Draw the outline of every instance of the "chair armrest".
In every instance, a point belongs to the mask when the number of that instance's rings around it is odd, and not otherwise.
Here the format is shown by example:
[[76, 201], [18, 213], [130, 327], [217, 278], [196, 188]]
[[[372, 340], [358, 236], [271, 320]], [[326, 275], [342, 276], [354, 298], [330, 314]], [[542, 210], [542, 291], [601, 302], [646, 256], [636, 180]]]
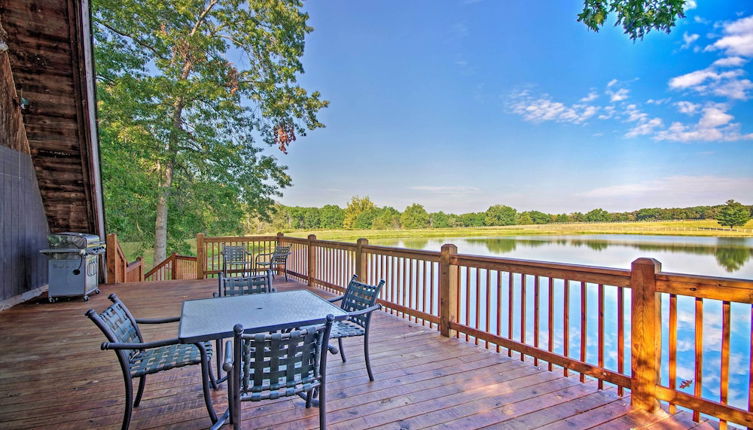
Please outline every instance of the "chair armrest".
[[181, 321], [179, 316], [175, 317], [173, 317], [154, 319], [136, 319], [137, 324], [157, 324], [170, 323], [177, 322]]
[[358, 316], [370, 313], [376, 310], [378, 310], [382, 308], [381, 304], [377, 304], [375, 305], [358, 311], [350, 312], [349, 311], [348, 316]]
[[327, 349], [331, 354], [335, 355], [339, 353], [339, 349], [333, 345], [329, 344], [327, 345]]
[[260, 253], [262, 254], [258, 254], [255, 256], [255, 260], [257, 260], [260, 258], [258, 257], [274, 255], [274, 253]]
[[223, 365], [223, 370], [227, 372], [232, 371], [233, 367], [233, 343], [227, 340], [225, 350], [225, 357]]
[[131, 349], [147, 349], [154, 348], [171, 345], [179, 344], [180, 342], [178, 338], [174, 338], [172, 339], [168, 339], [150, 342], [138, 343], [127, 343], [105, 342], [101, 343], [101, 349], [103, 350], [114, 349], [112, 350]]
[[333, 303], [341, 300], [346, 296], [343, 296], [345, 295], [330, 299], [327, 299], [328, 302]]

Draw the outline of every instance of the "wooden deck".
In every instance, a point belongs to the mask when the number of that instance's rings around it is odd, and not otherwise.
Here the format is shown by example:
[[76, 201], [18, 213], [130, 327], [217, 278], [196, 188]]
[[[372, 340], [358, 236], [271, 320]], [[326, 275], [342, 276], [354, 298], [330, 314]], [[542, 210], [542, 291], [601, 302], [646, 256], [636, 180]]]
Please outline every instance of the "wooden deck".
[[[541, 428], [649, 428], [653, 429], [712, 428], [708, 423], [694, 424], [687, 413], [647, 415], [629, 412], [629, 397], [619, 398], [612, 390], [598, 391], [595, 384], [583, 383], [520, 361], [455, 339], [441, 337], [437, 331], [379, 311], [373, 321], [371, 350], [376, 382], [369, 382], [364, 368], [360, 338], [345, 340], [348, 362], [344, 365], [337, 356], [329, 356], [328, 423], [334, 429], [390, 428], [395, 429], [442, 428], [465, 429], [486, 427], [518, 429]], [[171, 281], [103, 286], [101, 293], [85, 303], [79, 300], [49, 304], [44, 297], [0, 313], [0, 429], [52, 428], [61, 429], [119, 428], [123, 411], [123, 382], [114, 352], [99, 350], [103, 335], [83, 314], [90, 307], [101, 310], [108, 305], [107, 295], [115, 291], [138, 317], [178, 316], [182, 300], [209, 297], [216, 284], [210, 281]], [[149, 376], [141, 406], [134, 411], [131, 428], [207, 428], [210, 424], [202, 399], [199, 369], [195, 366]], [[243, 404], [243, 428], [273, 428], [298, 429], [318, 427], [318, 410], [305, 408], [299, 398]], [[147, 340], [177, 336], [177, 324], [144, 328]], [[227, 392], [223, 389], [214, 393], [217, 411], [225, 410]], [[276, 282], [277, 289], [306, 288], [300, 284]]]

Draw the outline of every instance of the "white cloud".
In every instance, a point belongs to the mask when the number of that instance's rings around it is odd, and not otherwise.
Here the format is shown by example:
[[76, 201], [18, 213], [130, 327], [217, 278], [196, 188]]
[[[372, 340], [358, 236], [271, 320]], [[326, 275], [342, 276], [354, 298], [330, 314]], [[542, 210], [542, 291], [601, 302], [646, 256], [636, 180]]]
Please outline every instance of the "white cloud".
[[733, 22], [724, 24], [723, 29], [724, 36], [712, 44], [706, 49], [714, 49], [723, 50], [728, 55], [737, 55], [749, 57], [753, 57], [753, 15], [745, 18], [740, 19]]
[[663, 126], [663, 121], [659, 118], [652, 118], [652, 119], [639, 122], [639, 123], [625, 134], [626, 137], [633, 137], [645, 135], [649, 135], [654, 133], [656, 129]]
[[700, 105], [698, 104], [687, 101], [680, 101], [676, 103], [675, 104], [680, 112], [684, 114], [689, 114], [687, 115], [693, 114], [697, 112]]
[[726, 57], [715, 61], [711, 66], [724, 67], [738, 67], [744, 64], [747, 60], [741, 57], [737, 56], [730, 57]]
[[698, 141], [728, 141], [753, 140], [753, 133], [741, 134], [741, 124], [732, 122], [735, 117], [727, 112], [728, 106], [721, 104], [710, 104], [703, 108], [701, 117], [696, 124], [684, 124], [680, 122], [673, 122], [668, 129], [659, 131], [654, 137], [657, 140], [662, 140], [683, 142]]
[[480, 193], [481, 191], [479, 188], [471, 186], [413, 186], [409, 189], [417, 191], [421, 191], [438, 194], [455, 194]]
[[609, 81], [607, 85], [608, 88], [613, 86], [617, 84], [618, 82], [618, 80], [617, 79], [613, 79]]
[[694, 9], [697, 7], [697, 3], [696, 0], [687, 0], [685, 4], [685, 11], [692, 10], [690, 9]]
[[580, 99], [580, 101], [586, 103], [586, 102], [590, 102], [598, 98], [598, 93], [594, 91], [590, 91], [588, 95]]
[[734, 195], [749, 198], [753, 195], [753, 177], [738, 178], [714, 176], [672, 176], [652, 180], [597, 188], [578, 194], [578, 196], [592, 198], [613, 198], [638, 197], [650, 194], [655, 196], [668, 195], [678, 196], [683, 194], [696, 196], [709, 195], [716, 199], [721, 195]]
[[734, 99], [744, 100], [748, 98], [748, 90], [753, 89], [753, 82], [747, 79], [741, 78], [744, 73], [743, 69], [736, 69], [723, 72], [718, 72], [711, 68], [706, 68], [672, 78], [669, 82], [669, 88], [678, 90], [687, 89], [693, 90], [701, 94], [712, 94], [729, 98]]
[[561, 102], [553, 101], [548, 94], [543, 94], [539, 96], [534, 96], [529, 91], [525, 90], [513, 94], [510, 100], [509, 106], [512, 112], [522, 116], [524, 120], [533, 122], [552, 121], [580, 124], [595, 115], [599, 108], [596, 106], [585, 104], [579, 104], [567, 105]]
[[700, 35], [698, 34], [689, 34], [685, 31], [682, 36], [684, 42], [680, 49], [686, 49], [690, 47], [693, 43], [699, 39]]
[[615, 91], [607, 91], [607, 92], [610, 96], [610, 101], [613, 102], [618, 102], [627, 99], [628, 97], [629, 90], [625, 89], [626, 88], [622, 88]]

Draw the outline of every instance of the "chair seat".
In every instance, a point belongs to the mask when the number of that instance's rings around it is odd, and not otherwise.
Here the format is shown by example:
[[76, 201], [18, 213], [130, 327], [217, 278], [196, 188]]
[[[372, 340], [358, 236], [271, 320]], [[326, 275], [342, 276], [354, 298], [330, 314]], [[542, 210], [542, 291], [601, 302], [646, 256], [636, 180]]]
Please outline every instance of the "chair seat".
[[[193, 344], [177, 344], [141, 351], [132, 357], [130, 361], [130, 371], [132, 377], [137, 377], [158, 372], [164, 370], [201, 363], [201, 355], [198, 347]], [[211, 359], [212, 353], [211, 342], [202, 342], [205, 348], [209, 359]]]
[[365, 329], [349, 321], [335, 321], [333, 324], [330, 335], [330, 338], [339, 338], [348, 337], [363, 336], [365, 333]]

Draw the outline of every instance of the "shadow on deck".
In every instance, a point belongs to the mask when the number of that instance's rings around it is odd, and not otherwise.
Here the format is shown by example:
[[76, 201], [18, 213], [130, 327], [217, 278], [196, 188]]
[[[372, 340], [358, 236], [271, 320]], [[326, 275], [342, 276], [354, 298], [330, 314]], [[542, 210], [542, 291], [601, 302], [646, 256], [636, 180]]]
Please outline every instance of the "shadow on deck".
[[[344, 340], [349, 362], [343, 364], [337, 356], [329, 356], [328, 423], [332, 429], [388, 428], [393, 429], [444, 428], [465, 429], [486, 427], [519, 429], [540, 428], [710, 428], [709, 423], [693, 423], [688, 413], [648, 415], [629, 411], [629, 397], [618, 397], [613, 390], [598, 390], [595, 383], [580, 383], [578, 379], [561, 375], [456, 339], [441, 337], [437, 331], [379, 311], [372, 322], [371, 353], [376, 382], [369, 382], [363, 363], [361, 338]], [[100, 351], [103, 335], [83, 314], [90, 307], [100, 311], [108, 305], [107, 295], [115, 291], [139, 319], [179, 315], [182, 300], [210, 297], [215, 288], [215, 280], [198, 281], [169, 281], [102, 286], [102, 293], [85, 302], [78, 300], [49, 304], [44, 296], [0, 313], [0, 429], [53, 427], [57, 429], [120, 428], [124, 398], [121, 372], [113, 351]], [[202, 398], [199, 368], [192, 366], [149, 376], [141, 406], [134, 411], [131, 428], [207, 428], [210, 424]], [[318, 426], [318, 410], [306, 408], [298, 397], [243, 404], [243, 427], [300, 429]], [[177, 336], [177, 323], [160, 328], [143, 326], [146, 341]], [[225, 385], [213, 395], [218, 412], [226, 408]], [[279, 279], [275, 284], [279, 291], [306, 287], [293, 281], [285, 283]]]

